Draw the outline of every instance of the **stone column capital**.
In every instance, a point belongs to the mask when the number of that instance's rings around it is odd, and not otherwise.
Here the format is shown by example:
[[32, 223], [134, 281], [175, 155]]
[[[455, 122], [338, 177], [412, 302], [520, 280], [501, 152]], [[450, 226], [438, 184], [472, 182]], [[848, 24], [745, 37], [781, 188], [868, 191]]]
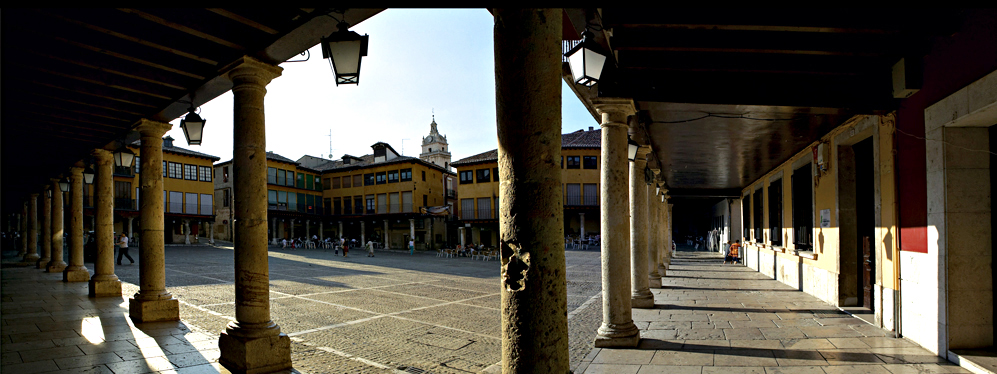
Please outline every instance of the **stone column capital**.
[[82, 178], [83, 168], [83, 167], [74, 166], [69, 168], [70, 172], [69, 177], [72, 178]]
[[243, 83], [256, 84], [261, 86], [265, 86], [273, 79], [277, 78], [282, 74], [283, 68], [265, 63], [249, 56], [244, 56], [239, 60], [232, 64], [232, 68], [228, 73], [229, 78], [233, 80], [234, 85], [245, 84]]
[[172, 128], [172, 124], [146, 119], [140, 119], [138, 123], [135, 127], [135, 130], [139, 131], [143, 139], [144, 138], [162, 138], [162, 136]]
[[645, 162], [645, 165], [647, 160], [647, 156], [651, 151], [651, 147], [647, 145], [641, 145], [640, 147], [639, 145], [636, 154], [636, 159], [634, 160]]
[[627, 117], [637, 112], [632, 99], [624, 98], [596, 98], [592, 100], [595, 110], [602, 116], [601, 127], [615, 126], [628, 127]]
[[94, 156], [97, 165], [104, 165], [109, 164], [113, 162], [113, 157], [112, 153], [108, 150], [104, 149], [95, 149], [91, 151], [91, 155]]
[[28, 196], [30, 196], [30, 199], [36, 200], [40, 194], [38, 193], [32, 193]]

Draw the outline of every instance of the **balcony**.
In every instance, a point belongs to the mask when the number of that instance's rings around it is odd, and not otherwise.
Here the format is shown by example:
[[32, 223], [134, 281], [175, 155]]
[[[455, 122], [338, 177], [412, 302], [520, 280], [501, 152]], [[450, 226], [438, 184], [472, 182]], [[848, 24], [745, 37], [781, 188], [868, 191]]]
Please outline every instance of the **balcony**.
[[495, 219], [498, 217], [493, 215], [493, 210], [489, 208], [484, 208], [482, 209], [478, 209], [477, 212], [477, 219]]
[[185, 203], [185, 208], [184, 213], [187, 214], [198, 214], [198, 204], [194, 203], [187, 203], [186, 205]]
[[446, 196], [447, 198], [456, 199], [457, 197], [457, 191], [452, 189], [446, 189]]
[[170, 203], [164, 205], [166, 206], [167, 212], [172, 213], [183, 213], [183, 205], [185, 205], [181, 202], [168, 202]]
[[203, 204], [199, 206], [199, 211], [201, 215], [209, 215], [213, 214], [212, 205], [208, 204]]
[[590, 206], [595, 206], [599, 204], [599, 200], [597, 195], [593, 194], [591, 195], [587, 195], [583, 196], [583, 205]]
[[591, 195], [584, 195], [567, 194], [566, 199], [565, 206], [598, 206], [598, 196], [593, 194]]
[[468, 209], [462, 209], [461, 211], [460, 218], [464, 220], [476, 219], [475, 218], [475, 211], [472, 207]]
[[137, 210], [136, 203], [134, 199], [126, 198], [114, 198], [114, 209], [119, 210]]
[[134, 177], [134, 168], [130, 167], [119, 167], [115, 166], [113, 169], [113, 176], [126, 177]]
[[567, 195], [566, 196], [566, 201], [565, 205], [570, 206], [576, 206], [581, 205], [582, 197], [581, 195], [569, 194]]

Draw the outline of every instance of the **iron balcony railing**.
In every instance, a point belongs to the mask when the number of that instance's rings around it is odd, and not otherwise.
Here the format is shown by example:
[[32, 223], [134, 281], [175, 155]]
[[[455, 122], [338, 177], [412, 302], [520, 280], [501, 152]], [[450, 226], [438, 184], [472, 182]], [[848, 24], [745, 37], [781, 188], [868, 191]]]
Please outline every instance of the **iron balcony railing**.
[[587, 195], [583, 196], [583, 205], [592, 206], [598, 205], [599, 204], [598, 197], [597, 195]]
[[114, 208], [118, 210], [137, 210], [136, 204], [134, 199], [124, 198], [114, 198]]
[[493, 216], [492, 211], [490, 208], [479, 208], [477, 211], [477, 218], [480, 219], [486, 219], [497, 218]]
[[386, 213], [388, 212], [387, 207], [388, 206], [384, 204], [381, 204], [377, 205], [376, 213]]
[[466, 220], [475, 218], [475, 210], [472, 208], [468, 208], [466, 209], [462, 209], [461, 212], [460, 218]]
[[183, 213], [183, 205], [185, 205], [181, 202], [170, 202], [168, 205], [168, 209], [167, 211], [171, 213]]
[[115, 166], [113, 169], [113, 175], [116, 176], [134, 177], [134, 168], [130, 167], [119, 167]]
[[579, 40], [563, 40], [562, 43], [562, 62], [568, 62], [568, 59], [564, 55], [573, 48], [577, 45], [581, 43], [581, 41]]
[[198, 214], [198, 204], [194, 203], [187, 203], [186, 205], [185, 203], [185, 208], [184, 213], [189, 214]]
[[565, 205], [572, 206], [582, 205], [581, 204], [581, 195], [578, 195], [570, 194], [566, 196], [566, 201]]
[[453, 189], [446, 189], [446, 197], [449, 198], [453, 198], [453, 199], [457, 198], [457, 191]]
[[212, 209], [212, 205], [207, 204], [203, 204], [199, 206], [199, 211], [201, 215], [210, 215], [213, 213]]

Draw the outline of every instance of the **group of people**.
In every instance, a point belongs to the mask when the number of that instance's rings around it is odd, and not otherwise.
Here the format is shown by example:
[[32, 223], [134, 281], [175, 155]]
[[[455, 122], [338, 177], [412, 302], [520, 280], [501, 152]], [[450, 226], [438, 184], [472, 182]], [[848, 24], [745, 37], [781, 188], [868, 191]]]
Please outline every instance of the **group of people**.
[[735, 242], [730, 244], [730, 245], [726, 251], [725, 255], [725, 259], [723, 264], [727, 264], [729, 262], [733, 264], [736, 264], [740, 262], [740, 257], [739, 252], [740, 246], [741, 248], [740, 240], [735, 240]]

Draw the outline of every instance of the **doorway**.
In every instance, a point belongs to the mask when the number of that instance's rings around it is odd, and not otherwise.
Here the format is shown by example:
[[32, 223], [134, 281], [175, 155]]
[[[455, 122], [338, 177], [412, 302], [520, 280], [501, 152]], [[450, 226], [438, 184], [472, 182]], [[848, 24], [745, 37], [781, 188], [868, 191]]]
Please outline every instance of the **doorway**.
[[874, 296], [875, 274], [875, 243], [873, 239], [875, 230], [874, 171], [873, 138], [869, 137], [852, 145], [843, 145], [838, 148], [839, 170], [838, 202], [840, 251], [839, 256], [839, 306], [859, 307], [871, 311], [875, 304]]

